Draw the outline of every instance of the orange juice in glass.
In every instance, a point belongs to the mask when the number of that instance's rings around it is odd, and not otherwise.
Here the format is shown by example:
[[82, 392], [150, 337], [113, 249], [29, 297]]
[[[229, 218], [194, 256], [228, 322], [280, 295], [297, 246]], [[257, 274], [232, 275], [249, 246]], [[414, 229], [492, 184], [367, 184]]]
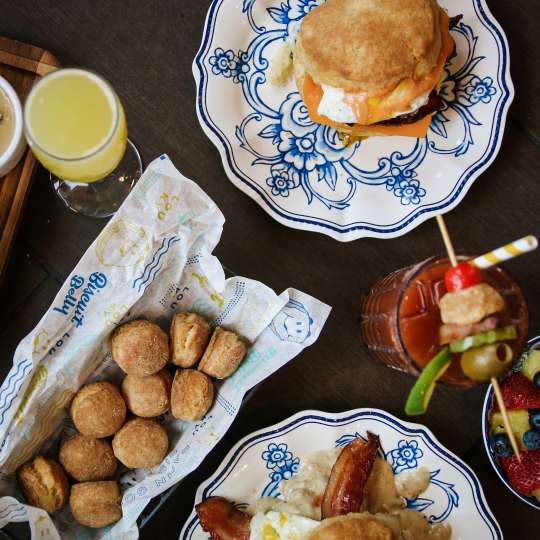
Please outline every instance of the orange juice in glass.
[[26, 135], [33, 152], [44, 167], [50, 171], [55, 190], [69, 208], [77, 212], [94, 217], [106, 217], [113, 214], [127, 195], [140, 175], [142, 166], [138, 151], [128, 140], [125, 114], [118, 96], [105, 80], [93, 72], [76, 68], [69, 68], [55, 71], [42, 78], [32, 89], [26, 101], [24, 113]]

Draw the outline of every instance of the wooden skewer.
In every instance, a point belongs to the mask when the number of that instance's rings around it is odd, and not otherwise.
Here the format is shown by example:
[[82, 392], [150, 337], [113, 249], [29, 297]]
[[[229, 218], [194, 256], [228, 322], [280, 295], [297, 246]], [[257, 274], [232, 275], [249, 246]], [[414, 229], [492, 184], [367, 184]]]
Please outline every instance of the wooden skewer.
[[515, 435], [512, 429], [505, 404], [503, 398], [498, 380], [494, 377], [492, 377], [491, 380], [496, 398], [502, 417], [504, 426], [507, 433], [516, 457], [521, 464], [521, 458]]
[[440, 231], [444, 243], [451, 263], [453, 267], [457, 266], [458, 262], [447, 228], [444, 220], [442, 215], [437, 215], [436, 218]]
[[[494, 389], [495, 396], [502, 416], [504, 426], [515, 454], [519, 462], [521, 462], [520, 451], [513, 431], [509, 419], [507, 410], [503, 398], [498, 380], [493, 376], [490, 381]], [[453, 267], [457, 266], [458, 261], [444, 220], [442, 215], [437, 215], [436, 218], [449, 258]]]

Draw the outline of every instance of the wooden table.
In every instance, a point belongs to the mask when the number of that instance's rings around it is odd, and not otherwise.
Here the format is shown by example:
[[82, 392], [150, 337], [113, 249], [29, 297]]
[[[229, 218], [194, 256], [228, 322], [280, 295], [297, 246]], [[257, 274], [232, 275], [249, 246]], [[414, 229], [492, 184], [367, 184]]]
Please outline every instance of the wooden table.
[[[191, 509], [196, 486], [213, 472], [233, 443], [243, 436], [306, 408], [341, 411], [359, 407], [378, 407], [403, 417], [403, 403], [413, 379], [379, 365], [366, 354], [359, 337], [359, 297], [377, 277], [444, 250], [434, 221], [426, 222], [405, 237], [385, 241], [368, 239], [342, 244], [318, 234], [290, 230], [275, 222], [227, 180], [216, 150], [200, 129], [195, 112], [195, 87], [190, 67], [199, 44], [209, 1], [169, 0], [59, 1], [0, 0], [0, 33], [49, 49], [66, 65], [81, 65], [97, 71], [111, 81], [125, 104], [131, 134], [147, 162], [165, 151], [184, 174], [197, 181], [218, 204], [228, 219], [216, 253], [225, 265], [246, 276], [255, 278], [280, 291], [291, 285], [314, 295], [333, 306], [333, 311], [319, 342], [259, 387], [227, 435], [196, 472], [190, 476], [142, 531], [142, 538], [176, 538]], [[540, 234], [540, 107], [540, 0], [489, 1], [490, 7], [506, 31], [509, 40], [516, 94], [500, 153], [493, 166], [477, 180], [462, 204], [446, 218], [457, 248], [476, 253], [528, 233]], [[33, 328], [53, 299], [59, 287], [106, 222], [86, 219], [70, 213], [54, 195], [43, 170], [35, 179], [1, 294], [0, 330], [1, 378], [7, 373], [17, 343]], [[508, 539], [537, 536], [540, 515], [510, 494], [493, 472], [484, 451], [479, 425], [484, 387], [466, 392], [440, 389], [423, 421], [440, 440], [473, 467], [482, 482], [488, 501]], [[523, 287], [531, 305], [531, 336], [540, 334], [540, 252], [507, 264]], [[270, 247], [275, 257], [265, 256]]]

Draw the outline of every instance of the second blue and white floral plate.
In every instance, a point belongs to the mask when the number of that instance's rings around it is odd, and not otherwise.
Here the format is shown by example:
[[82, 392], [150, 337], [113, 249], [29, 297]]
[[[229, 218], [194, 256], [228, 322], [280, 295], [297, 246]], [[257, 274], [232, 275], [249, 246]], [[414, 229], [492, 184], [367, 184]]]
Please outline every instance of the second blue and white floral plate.
[[[359, 409], [338, 414], [310, 411], [301, 412], [278, 424], [258, 431], [246, 437], [234, 446], [215, 473], [199, 487], [195, 497], [195, 505], [211, 496], [222, 496], [238, 504], [247, 503], [261, 496], [279, 496], [279, 483], [295, 474], [304, 456], [312, 451], [344, 446], [356, 437], [365, 437], [367, 430], [379, 435], [383, 452], [396, 474], [424, 466], [431, 470], [431, 483], [428, 489], [420, 498], [407, 501], [409, 507], [423, 512], [432, 523], [449, 523], [453, 529], [452, 539], [468, 540], [502, 539], [503, 535], [487, 504], [477, 477], [467, 465], [440, 444], [428, 429], [420, 425], [402, 421], [386, 412], [376, 409]], [[202, 529], [195, 510], [180, 533], [180, 540], [208, 540], [208, 536]]]
[[293, 82], [282, 88], [266, 83], [266, 72], [279, 44], [297, 32], [302, 17], [324, 0], [212, 0], [205, 26], [202, 44], [193, 65], [197, 88], [197, 113], [203, 129], [220, 151], [225, 170], [231, 181], [263, 207], [273, 217], [286, 226], [325, 233], [338, 240], [348, 241], [363, 237], [389, 238], [404, 234], [433, 215], [448, 211], [460, 202], [474, 181], [493, 162], [501, 143], [507, 111], [513, 96], [513, 86], [510, 78], [508, 45], [503, 32], [483, 0], [439, 0], [451, 15], [463, 14], [463, 19], [452, 32], [457, 46], [457, 56], [446, 65], [447, 79], [441, 90], [445, 108], [434, 117], [427, 138], [377, 137], [344, 148], [335, 130], [312, 122]]

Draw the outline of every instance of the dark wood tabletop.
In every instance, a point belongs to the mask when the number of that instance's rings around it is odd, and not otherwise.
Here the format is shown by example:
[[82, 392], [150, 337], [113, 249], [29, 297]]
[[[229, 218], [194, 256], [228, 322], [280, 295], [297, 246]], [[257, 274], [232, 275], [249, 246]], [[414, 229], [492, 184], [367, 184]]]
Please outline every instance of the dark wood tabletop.
[[[147, 163], [162, 153], [167, 153], [182, 173], [196, 181], [217, 202], [227, 220], [216, 254], [222, 263], [239, 274], [258, 279], [279, 292], [292, 285], [329, 303], [334, 309], [318, 342], [259, 387], [240, 413], [227, 435], [194, 473], [185, 480], [141, 532], [142, 539], [176, 538], [192, 507], [196, 486], [211, 474], [235, 442], [252, 431], [281, 420], [298, 411], [310, 408], [336, 412], [359, 407], [377, 407], [403, 418], [403, 403], [413, 379], [376, 363], [364, 350], [359, 335], [359, 304], [361, 296], [378, 277], [444, 250], [434, 219], [426, 222], [405, 236], [391, 240], [364, 239], [342, 244], [323, 235], [289, 229], [274, 221], [227, 179], [217, 151], [201, 130], [195, 112], [195, 85], [190, 66], [199, 46], [209, 0], [98, 0], [91, 2], [83, 0], [0, 0], [0, 34], [48, 49], [65, 65], [85, 66], [104, 75], [119, 93], [126, 109], [131, 138], [136, 142]], [[540, 234], [540, 0], [507, 0], [487, 2], [508, 36], [516, 94], [499, 155], [491, 167], [473, 185], [465, 200], [446, 217], [457, 250], [479, 253], [529, 233]], [[41, 318], [57, 291], [105, 223], [71, 214], [54, 195], [44, 170], [36, 175], [0, 295], [0, 379], [8, 372], [16, 346]], [[540, 514], [514, 497], [494, 474], [484, 451], [480, 427], [484, 387], [463, 392], [447, 388], [439, 388], [423, 421], [446, 446], [466, 461], [479, 477], [490, 505], [507, 538], [536, 537], [540, 526]], [[531, 316], [531, 337], [540, 334], [540, 252], [507, 263], [528, 298]]]

